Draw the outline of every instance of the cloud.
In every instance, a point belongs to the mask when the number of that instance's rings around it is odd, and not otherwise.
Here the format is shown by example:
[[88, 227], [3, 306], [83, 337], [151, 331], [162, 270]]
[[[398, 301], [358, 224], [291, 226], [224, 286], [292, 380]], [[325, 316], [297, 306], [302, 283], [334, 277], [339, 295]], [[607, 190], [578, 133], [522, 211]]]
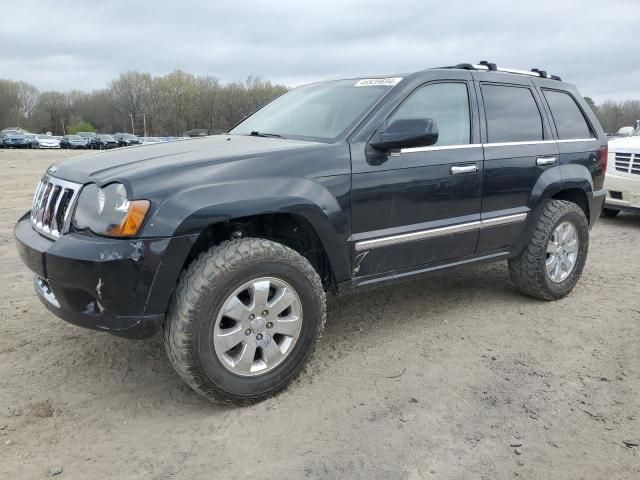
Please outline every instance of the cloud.
[[640, 42], [634, 41], [640, 21], [640, 3], [635, 0], [541, 0], [527, 3], [503, 0], [443, 2], [398, 0], [305, 2], [301, 0], [228, 2], [202, 1], [135, 1], [83, 2], [35, 0], [11, 4], [11, 15], [0, 15], [0, 77], [29, 81], [42, 90], [100, 89], [121, 72], [134, 69], [162, 75], [176, 69], [217, 76], [225, 82], [256, 75], [293, 86], [315, 80], [380, 73], [408, 72], [424, 68], [486, 59], [513, 68], [541, 67], [579, 86], [582, 93], [598, 99], [640, 98]]

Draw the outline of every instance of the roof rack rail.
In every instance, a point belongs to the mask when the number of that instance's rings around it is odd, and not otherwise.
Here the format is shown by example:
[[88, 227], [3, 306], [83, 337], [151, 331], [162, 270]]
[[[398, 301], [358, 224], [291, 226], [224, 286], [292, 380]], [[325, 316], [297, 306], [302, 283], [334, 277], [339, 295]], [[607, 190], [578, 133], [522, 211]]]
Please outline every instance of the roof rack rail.
[[472, 70], [477, 70], [492, 71], [538, 77], [561, 81], [560, 77], [556, 75], [552, 75], [545, 71], [537, 68], [532, 68], [530, 71], [526, 70], [507, 68], [503, 68], [499, 67], [494, 63], [489, 62], [485, 60], [481, 60], [478, 64], [462, 63], [449, 67], [444, 67], [446, 68]]

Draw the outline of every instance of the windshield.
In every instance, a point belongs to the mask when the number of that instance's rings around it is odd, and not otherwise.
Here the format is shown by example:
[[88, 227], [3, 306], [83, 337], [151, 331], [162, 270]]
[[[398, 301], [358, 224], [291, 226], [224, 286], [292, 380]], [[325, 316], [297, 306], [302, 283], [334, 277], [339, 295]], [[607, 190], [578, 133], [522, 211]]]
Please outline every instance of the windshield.
[[53, 137], [52, 136], [44, 135], [38, 135], [37, 138], [40, 139], [45, 139], [43, 140], [49, 139], [53, 139]]
[[115, 141], [115, 140], [111, 135], [103, 134], [101, 135], [99, 135], [99, 137], [101, 140], [110, 141]]
[[639, 127], [630, 135], [633, 136], [639, 136], [640, 138], [640, 127]]
[[387, 92], [400, 81], [399, 77], [394, 79], [344, 80], [307, 85], [292, 90], [276, 99], [243, 121], [228, 133], [246, 135], [274, 135], [286, 137], [331, 140], [346, 132], [352, 126]]
[[82, 137], [81, 137], [77, 135], [68, 135], [67, 134], [66, 139], [71, 140], [82, 140]]

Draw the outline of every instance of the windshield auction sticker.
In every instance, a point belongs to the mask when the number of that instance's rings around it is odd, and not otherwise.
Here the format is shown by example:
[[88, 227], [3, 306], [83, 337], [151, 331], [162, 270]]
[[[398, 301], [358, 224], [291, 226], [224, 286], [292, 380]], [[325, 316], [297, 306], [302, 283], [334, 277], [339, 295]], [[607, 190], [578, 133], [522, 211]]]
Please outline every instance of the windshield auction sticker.
[[356, 82], [354, 86], [358, 87], [371, 86], [394, 86], [398, 84], [402, 79], [402, 77], [390, 77], [388, 78], [382, 78], [362, 79]]

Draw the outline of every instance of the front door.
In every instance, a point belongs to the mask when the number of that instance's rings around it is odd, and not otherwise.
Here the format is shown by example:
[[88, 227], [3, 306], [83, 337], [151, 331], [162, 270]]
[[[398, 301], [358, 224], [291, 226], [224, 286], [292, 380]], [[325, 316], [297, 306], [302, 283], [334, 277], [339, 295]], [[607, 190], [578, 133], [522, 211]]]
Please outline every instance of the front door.
[[354, 276], [364, 276], [395, 271], [472, 255], [475, 251], [478, 238], [482, 187], [483, 150], [480, 142], [474, 89], [470, 81], [453, 80], [431, 82], [418, 87], [389, 115], [383, 125], [402, 119], [434, 119], [439, 131], [438, 140], [433, 146], [401, 149], [385, 153], [382, 157], [368, 156], [367, 161], [354, 170], [352, 181], [352, 229]]

